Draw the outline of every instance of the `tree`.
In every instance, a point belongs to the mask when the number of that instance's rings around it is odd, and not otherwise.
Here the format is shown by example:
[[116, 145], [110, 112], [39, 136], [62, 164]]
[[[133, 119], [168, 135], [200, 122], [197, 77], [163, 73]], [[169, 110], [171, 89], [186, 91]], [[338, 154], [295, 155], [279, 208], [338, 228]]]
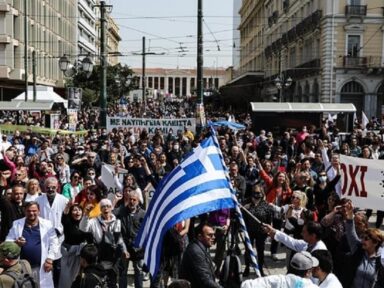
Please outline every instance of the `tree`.
[[[121, 98], [120, 97], [129, 93], [129, 91], [133, 89], [135, 84], [131, 82], [128, 86], [127, 79], [132, 76], [133, 72], [127, 65], [121, 65], [120, 63], [113, 66], [107, 66], [107, 102], [112, 103]], [[100, 65], [95, 65], [93, 70], [89, 76], [89, 78], [86, 72], [80, 71], [73, 76], [67, 83], [67, 87], [78, 87], [83, 89], [83, 97], [86, 92], [87, 99], [83, 98], [84, 103], [94, 103], [99, 101], [100, 97], [100, 83], [101, 85], [100, 76]]]

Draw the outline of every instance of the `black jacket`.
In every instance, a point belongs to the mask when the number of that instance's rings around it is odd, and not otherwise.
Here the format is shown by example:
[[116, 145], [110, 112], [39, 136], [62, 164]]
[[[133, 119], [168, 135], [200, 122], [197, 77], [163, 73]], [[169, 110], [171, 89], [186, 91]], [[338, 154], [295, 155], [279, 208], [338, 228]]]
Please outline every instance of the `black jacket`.
[[180, 278], [188, 280], [191, 284], [191, 288], [218, 288], [223, 287], [215, 282], [215, 275], [214, 273], [215, 269], [208, 250], [200, 241], [194, 241], [189, 244], [184, 253], [182, 261], [180, 274]]
[[71, 288], [94, 288], [98, 285], [100, 285], [100, 281], [93, 275], [95, 275], [101, 279], [105, 277], [107, 275], [105, 270], [104, 269], [101, 265], [97, 264], [98, 265], [91, 265], [85, 268], [83, 272], [79, 273], [79, 274], [75, 279], [75, 280], [72, 284]]
[[128, 252], [132, 253], [133, 243], [139, 230], [145, 215], [145, 210], [139, 207], [137, 209], [135, 214], [131, 214], [128, 208], [123, 204], [116, 208], [113, 212], [118, 220], [119, 218], [121, 222], [121, 231], [124, 242], [128, 250]]

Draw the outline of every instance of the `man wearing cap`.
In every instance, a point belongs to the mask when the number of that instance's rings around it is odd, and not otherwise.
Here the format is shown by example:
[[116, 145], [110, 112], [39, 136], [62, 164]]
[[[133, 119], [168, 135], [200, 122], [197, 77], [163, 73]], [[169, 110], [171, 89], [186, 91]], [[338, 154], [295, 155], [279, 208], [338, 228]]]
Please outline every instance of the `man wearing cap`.
[[0, 275], [0, 287], [14, 287], [15, 281], [13, 277], [8, 274], [13, 273], [17, 275], [21, 273], [27, 273], [32, 275], [31, 265], [25, 260], [19, 260], [20, 253], [21, 249], [16, 243], [12, 242], [3, 242], [0, 246], [0, 266], [4, 269]]
[[251, 280], [247, 280], [242, 283], [241, 288], [268, 288], [272, 287], [287, 288], [313, 288], [318, 287], [310, 280], [312, 269], [319, 265], [319, 261], [308, 252], [304, 251], [303, 252], [299, 252], [294, 255], [291, 260], [287, 275], [273, 275], [259, 278]]

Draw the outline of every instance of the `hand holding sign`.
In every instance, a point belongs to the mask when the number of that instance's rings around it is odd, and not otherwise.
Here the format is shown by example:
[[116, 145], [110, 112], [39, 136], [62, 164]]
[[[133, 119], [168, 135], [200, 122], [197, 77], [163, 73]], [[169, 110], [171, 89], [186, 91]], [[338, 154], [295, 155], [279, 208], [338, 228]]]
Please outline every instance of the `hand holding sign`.
[[352, 201], [348, 201], [344, 206], [346, 214], [347, 219], [348, 219], [352, 220], [354, 216], [353, 210], [353, 206]]

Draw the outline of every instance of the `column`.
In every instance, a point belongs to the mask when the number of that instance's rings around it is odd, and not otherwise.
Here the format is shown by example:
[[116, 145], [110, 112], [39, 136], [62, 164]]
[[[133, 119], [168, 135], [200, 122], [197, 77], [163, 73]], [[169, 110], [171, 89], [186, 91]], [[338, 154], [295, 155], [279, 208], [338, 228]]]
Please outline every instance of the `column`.
[[191, 88], [190, 81], [191, 81], [191, 77], [187, 77], [187, 85], [186, 96], [189, 97], [191, 96], [191, 90], [190, 92]]
[[183, 86], [183, 77], [180, 77], [180, 91], [179, 96], [184, 96], [183, 93], [183, 88], [182, 90]]
[[165, 76], [164, 79], [164, 94], [165, 96], [168, 92], [169, 87], [168, 80], [169, 82], [169, 77], [167, 76]]
[[175, 95], [176, 89], [175, 85], [176, 81], [175, 82], [175, 77], [172, 77], [172, 94]]

